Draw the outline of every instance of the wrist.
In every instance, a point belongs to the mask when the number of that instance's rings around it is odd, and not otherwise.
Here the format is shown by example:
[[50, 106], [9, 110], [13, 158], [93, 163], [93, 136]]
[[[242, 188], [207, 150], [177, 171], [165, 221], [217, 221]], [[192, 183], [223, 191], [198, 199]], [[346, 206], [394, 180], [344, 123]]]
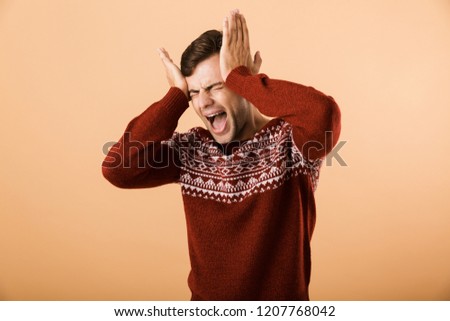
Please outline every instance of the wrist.
[[190, 100], [190, 99], [187, 87], [183, 86], [179, 86], [175, 85], [176, 86], [172, 86], [178, 89], [183, 92], [183, 93], [188, 100]]

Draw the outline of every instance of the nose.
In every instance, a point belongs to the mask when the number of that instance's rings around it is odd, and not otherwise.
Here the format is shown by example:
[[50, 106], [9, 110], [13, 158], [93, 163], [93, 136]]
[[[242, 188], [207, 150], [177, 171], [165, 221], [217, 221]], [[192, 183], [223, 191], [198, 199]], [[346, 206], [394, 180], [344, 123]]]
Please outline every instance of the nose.
[[206, 108], [214, 103], [214, 102], [209, 92], [210, 91], [207, 91], [201, 90], [198, 95], [198, 107], [202, 109]]

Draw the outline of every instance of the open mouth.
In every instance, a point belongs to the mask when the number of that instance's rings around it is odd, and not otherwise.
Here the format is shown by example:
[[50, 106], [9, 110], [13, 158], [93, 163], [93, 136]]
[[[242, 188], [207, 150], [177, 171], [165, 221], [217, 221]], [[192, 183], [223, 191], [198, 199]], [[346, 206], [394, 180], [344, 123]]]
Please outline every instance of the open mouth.
[[210, 123], [213, 130], [213, 131], [218, 133], [223, 131], [225, 127], [227, 118], [227, 116], [226, 112], [219, 112], [212, 115], [206, 117]]

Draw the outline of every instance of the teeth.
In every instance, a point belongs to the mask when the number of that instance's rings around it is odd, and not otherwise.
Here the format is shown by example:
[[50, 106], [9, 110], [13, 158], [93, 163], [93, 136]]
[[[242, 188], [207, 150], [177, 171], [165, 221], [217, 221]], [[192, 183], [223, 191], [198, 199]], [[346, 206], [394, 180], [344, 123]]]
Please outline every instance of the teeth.
[[218, 112], [216, 113], [205, 117], [210, 118], [211, 118], [216, 116], [224, 112]]
[[226, 112], [221, 111], [223, 112], [218, 112], [214, 114], [207, 116], [206, 117], [211, 124], [212, 124], [216, 116], [221, 115], [219, 114], [223, 114]]

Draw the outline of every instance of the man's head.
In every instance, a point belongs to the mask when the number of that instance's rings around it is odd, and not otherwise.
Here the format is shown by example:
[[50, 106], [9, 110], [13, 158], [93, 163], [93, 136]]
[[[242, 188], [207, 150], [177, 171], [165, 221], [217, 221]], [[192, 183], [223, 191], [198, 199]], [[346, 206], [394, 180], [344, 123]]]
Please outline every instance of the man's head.
[[201, 62], [206, 59], [215, 54], [219, 54], [222, 44], [222, 32], [215, 30], [210, 30], [203, 33], [188, 46], [183, 53], [181, 59], [180, 68], [183, 75], [185, 77], [191, 76], [196, 66]]
[[225, 86], [220, 70], [220, 61], [219, 59], [222, 42], [222, 32], [215, 30], [211, 30], [202, 34], [187, 47], [182, 56], [181, 63], [181, 72], [185, 76], [194, 109], [216, 141], [222, 144], [230, 142], [234, 140], [244, 140], [252, 137], [257, 130], [261, 127], [262, 117], [258, 110], [246, 100]]

